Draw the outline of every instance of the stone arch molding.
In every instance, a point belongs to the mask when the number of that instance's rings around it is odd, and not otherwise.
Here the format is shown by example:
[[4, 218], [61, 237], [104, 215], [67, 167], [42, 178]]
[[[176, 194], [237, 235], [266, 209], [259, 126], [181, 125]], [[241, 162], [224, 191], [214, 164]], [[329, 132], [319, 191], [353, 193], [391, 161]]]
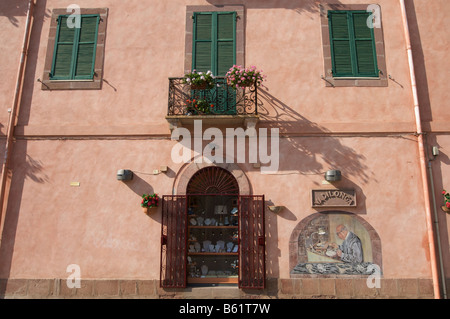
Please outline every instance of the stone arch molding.
[[189, 182], [193, 175], [198, 171], [202, 169], [207, 167], [214, 166], [222, 168], [230, 172], [235, 178], [238, 184], [239, 188], [239, 195], [251, 195], [252, 192], [249, 181], [243, 170], [235, 163], [225, 163], [225, 160], [221, 163], [210, 162], [208, 159], [202, 158], [201, 161], [197, 159], [198, 163], [194, 159], [179, 171], [178, 176], [176, 179], [174, 187], [174, 195], [186, 195], [186, 189]]
[[[375, 229], [366, 221], [361, 217], [352, 213], [341, 211], [324, 211], [312, 214], [300, 221], [293, 230], [290, 237], [289, 246], [289, 269], [291, 277], [295, 277], [307, 275], [323, 275], [328, 277], [332, 276], [349, 275], [369, 275], [377, 271], [381, 274], [382, 268], [381, 240]], [[336, 256], [329, 258], [324, 251], [313, 249], [321, 246], [322, 242], [334, 242], [339, 245], [343, 245], [343, 239], [339, 238], [336, 232], [336, 228], [340, 225], [345, 225], [348, 230], [357, 236], [363, 255], [363, 261], [345, 261]], [[319, 233], [323, 235], [319, 238]]]

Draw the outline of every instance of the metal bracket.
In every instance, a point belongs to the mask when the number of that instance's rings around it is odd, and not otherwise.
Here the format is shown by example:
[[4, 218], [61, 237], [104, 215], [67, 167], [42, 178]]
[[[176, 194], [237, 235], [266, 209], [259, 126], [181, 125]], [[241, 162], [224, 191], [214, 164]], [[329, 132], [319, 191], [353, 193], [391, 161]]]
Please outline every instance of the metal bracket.
[[331, 85], [333, 87], [335, 87], [335, 85], [327, 79], [322, 75], [321, 74], [321, 79], [325, 81]]

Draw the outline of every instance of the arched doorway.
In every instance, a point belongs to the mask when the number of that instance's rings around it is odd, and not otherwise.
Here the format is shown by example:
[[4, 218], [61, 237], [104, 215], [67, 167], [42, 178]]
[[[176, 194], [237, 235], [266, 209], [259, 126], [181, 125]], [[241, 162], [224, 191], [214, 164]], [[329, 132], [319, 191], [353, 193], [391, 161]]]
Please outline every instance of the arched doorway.
[[188, 263], [187, 278], [188, 284], [237, 284], [239, 275], [239, 226], [238, 206], [239, 192], [239, 187], [235, 177], [228, 170], [215, 166], [210, 166], [201, 169], [192, 176], [187, 185], [186, 191], [188, 200], [188, 248], [187, 259]]
[[235, 284], [242, 288], [265, 288], [265, 254], [264, 195], [248, 195], [249, 187], [245, 176], [242, 171], [227, 169], [218, 165], [205, 165], [201, 167], [195, 163], [189, 166], [180, 174], [181, 178], [177, 187], [179, 195], [162, 195], [161, 262], [160, 285], [165, 288], [183, 288], [190, 284]]

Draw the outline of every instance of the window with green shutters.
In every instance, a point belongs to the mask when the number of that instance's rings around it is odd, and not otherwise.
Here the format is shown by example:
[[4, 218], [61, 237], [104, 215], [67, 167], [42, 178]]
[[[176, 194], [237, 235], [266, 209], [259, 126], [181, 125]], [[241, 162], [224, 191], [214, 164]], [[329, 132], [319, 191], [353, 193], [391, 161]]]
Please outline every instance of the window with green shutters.
[[328, 11], [332, 70], [333, 77], [379, 77], [379, 72], [377, 62], [377, 57], [375, 44], [374, 29], [367, 26], [367, 20], [371, 13], [364, 11]]
[[68, 26], [69, 15], [59, 15], [58, 20], [57, 29], [51, 70], [50, 75], [50, 80], [91, 80], [94, 76], [94, 71], [96, 52], [98, 29], [100, 15], [81, 15], [81, 23], [79, 29], [75, 26], [71, 27], [74, 22], [72, 18]]
[[224, 76], [227, 71], [235, 64], [236, 60], [236, 12], [194, 12], [193, 45], [193, 59], [192, 68], [198, 71], [206, 71], [210, 70], [215, 76]]

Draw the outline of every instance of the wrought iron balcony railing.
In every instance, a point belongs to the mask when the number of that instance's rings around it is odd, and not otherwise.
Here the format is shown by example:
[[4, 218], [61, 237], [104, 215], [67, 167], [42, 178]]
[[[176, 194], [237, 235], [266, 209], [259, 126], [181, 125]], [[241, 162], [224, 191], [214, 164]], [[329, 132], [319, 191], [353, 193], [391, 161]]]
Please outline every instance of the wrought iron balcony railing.
[[193, 89], [189, 84], [183, 83], [183, 78], [169, 78], [168, 116], [181, 115], [187, 116], [196, 115], [257, 115], [257, 86], [235, 89], [227, 84], [225, 77], [216, 77], [214, 87], [210, 89]]

